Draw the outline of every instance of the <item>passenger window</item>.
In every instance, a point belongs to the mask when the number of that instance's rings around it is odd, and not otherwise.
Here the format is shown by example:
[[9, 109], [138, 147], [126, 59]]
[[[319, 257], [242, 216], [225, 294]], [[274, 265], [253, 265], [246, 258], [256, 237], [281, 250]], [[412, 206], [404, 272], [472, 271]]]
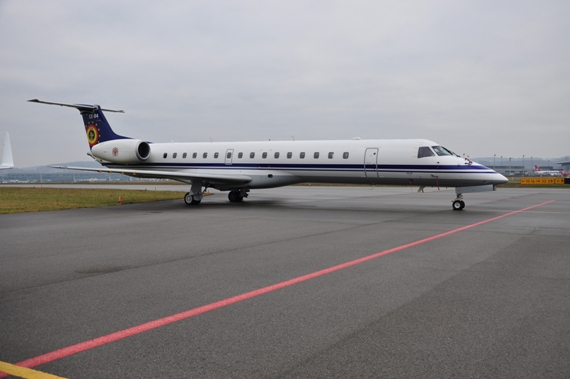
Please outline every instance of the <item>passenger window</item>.
[[348, 152], [344, 152], [343, 155], [343, 159], [348, 159], [349, 155], [349, 153]]
[[300, 155], [300, 159], [304, 159], [305, 157], [305, 152], [301, 152]]
[[319, 157], [319, 152], [315, 152], [314, 155], [314, 159], [318, 159]]
[[292, 152], [288, 152], [287, 155], [287, 159], [291, 159], [292, 157]]
[[203, 158], [206, 159], [208, 155], [208, 153], [206, 152], [204, 153], [203, 154]]
[[232, 153], [231, 152], [227, 152], [227, 154], [226, 158], [230, 159], [232, 155]]
[[255, 156], [255, 152], [251, 152], [250, 154], [250, 158], [253, 159]]
[[239, 152], [238, 154], [238, 158], [241, 159], [243, 156], [243, 152]]
[[280, 153], [279, 152], [275, 152], [274, 157], [276, 159], [278, 159], [280, 155]]
[[329, 152], [328, 155], [328, 159], [333, 159], [334, 153], [335, 152]]
[[214, 157], [214, 159], [217, 159], [219, 157], [219, 153], [217, 152], [215, 152]]
[[267, 152], [263, 152], [262, 154], [262, 158], [265, 159], [267, 158]]
[[173, 153], [173, 158], [176, 158], [177, 157], [177, 153]]
[[432, 151], [430, 147], [427, 147], [423, 146], [425, 147], [420, 147], [418, 150], [418, 158], [433, 156], [435, 155], [433, 151]]
[[182, 158], [185, 159], [187, 158], [187, 153], [186, 152], [184, 153], [183, 154]]
[[197, 158], [197, 154], [195, 151], [192, 156], [193, 159], [196, 159]]
[[168, 155], [167, 153], [164, 153], [163, 156], [164, 159], [166, 159]]

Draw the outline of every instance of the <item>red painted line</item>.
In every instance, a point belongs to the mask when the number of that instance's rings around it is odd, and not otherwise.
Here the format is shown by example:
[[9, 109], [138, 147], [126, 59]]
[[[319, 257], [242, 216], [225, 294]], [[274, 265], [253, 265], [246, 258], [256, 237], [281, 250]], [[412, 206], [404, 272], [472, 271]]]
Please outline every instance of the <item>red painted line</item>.
[[[64, 348], [33, 358], [17, 363], [16, 365], [29, 368], [34, 367], [122, 339], [154, 329], [198, 315], [262, 295], [297, 284], [350, 267], [396, 252], [429, 242], [516, 214], [554, 202], [553, 200], [508, 213], [449, 231], [396, 247], [308, 274], [245, 293], [209, 304], [143, 324]], [[0, 373], [0, 378], [8, 375]]]

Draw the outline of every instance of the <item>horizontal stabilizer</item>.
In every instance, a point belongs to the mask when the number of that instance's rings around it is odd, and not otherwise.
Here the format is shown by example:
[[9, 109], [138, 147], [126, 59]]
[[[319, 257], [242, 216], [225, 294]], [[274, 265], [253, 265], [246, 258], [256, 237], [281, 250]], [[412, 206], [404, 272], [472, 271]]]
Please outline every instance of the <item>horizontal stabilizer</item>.
[[[70, 104], [51, 102], [42, 101], [37, 99], [30, 99], [32, 100], [28, 100], [28, 102], [32, 102], [51, 105], [57, 105], [67, 107], [75, 108], [79, 110], [80, 112], [83, 110], [95, 110], [99, 107], [95, 105], [81, 104]], [[105, 109], [101, 108], [102, 111], [115, 112], [120, 113], [124, 113], [124, 111], [122, 110], [117, 110]]]

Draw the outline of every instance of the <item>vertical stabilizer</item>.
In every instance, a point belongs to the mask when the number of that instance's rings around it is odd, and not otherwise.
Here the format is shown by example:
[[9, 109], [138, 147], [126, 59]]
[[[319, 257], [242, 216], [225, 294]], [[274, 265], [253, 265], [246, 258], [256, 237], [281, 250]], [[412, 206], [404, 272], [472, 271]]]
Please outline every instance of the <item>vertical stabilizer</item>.
[[85, 130], [90, 148], [91, 148], [98, 143], [119, 139], [128, 139], [129, 137], [122, 136], [115, 133], [110, 126], [102, 111], [100, 106], [94, 104], [93, 108], [85, 108], [79, 109], [84, 121]]
[[0, 164], [0, 169], [6, 169], [13, 168], [14, 164], [9, 134], [7, 131], [4, 135], [3, 150], [2, 161]]

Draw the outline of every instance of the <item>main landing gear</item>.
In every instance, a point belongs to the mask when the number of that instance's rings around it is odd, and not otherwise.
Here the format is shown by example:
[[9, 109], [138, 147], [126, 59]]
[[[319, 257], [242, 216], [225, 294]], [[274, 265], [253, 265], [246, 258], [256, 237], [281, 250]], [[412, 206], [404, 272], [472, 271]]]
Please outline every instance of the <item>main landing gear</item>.
[[191, 193], [189, 192], [185, 194], [184, 199], [184, 200], [187, 205], [196, 205], [200, 203], [202, 195], [191, 195]]
[[[202, 201], [203, 195], [202, 184], [196, 181], [192, 185], [190, 192], [186, 193], [184, 197], [184, 202], [188, 205], [197, 205]], [[231, 190], [228, 195], [229, 202], [236, 203], [242, 202], [244, 198], [248, 197], [248, 189], [240, 189], [238, 190]]]
[[198, 205], [201, 201], [203, 196], [202, 183], [201, 181], [195, 180], [197, 181], [193, 181], [191, 187], [190, 192], [186, 193], [184, 197], [184, 200], [187, 205]]
[[248, 193], [244, 190], [231, 190], [228, 195], [228, 198], [230, 202], [237, 203], [242, 202], [245, 197], [248, 197]]

